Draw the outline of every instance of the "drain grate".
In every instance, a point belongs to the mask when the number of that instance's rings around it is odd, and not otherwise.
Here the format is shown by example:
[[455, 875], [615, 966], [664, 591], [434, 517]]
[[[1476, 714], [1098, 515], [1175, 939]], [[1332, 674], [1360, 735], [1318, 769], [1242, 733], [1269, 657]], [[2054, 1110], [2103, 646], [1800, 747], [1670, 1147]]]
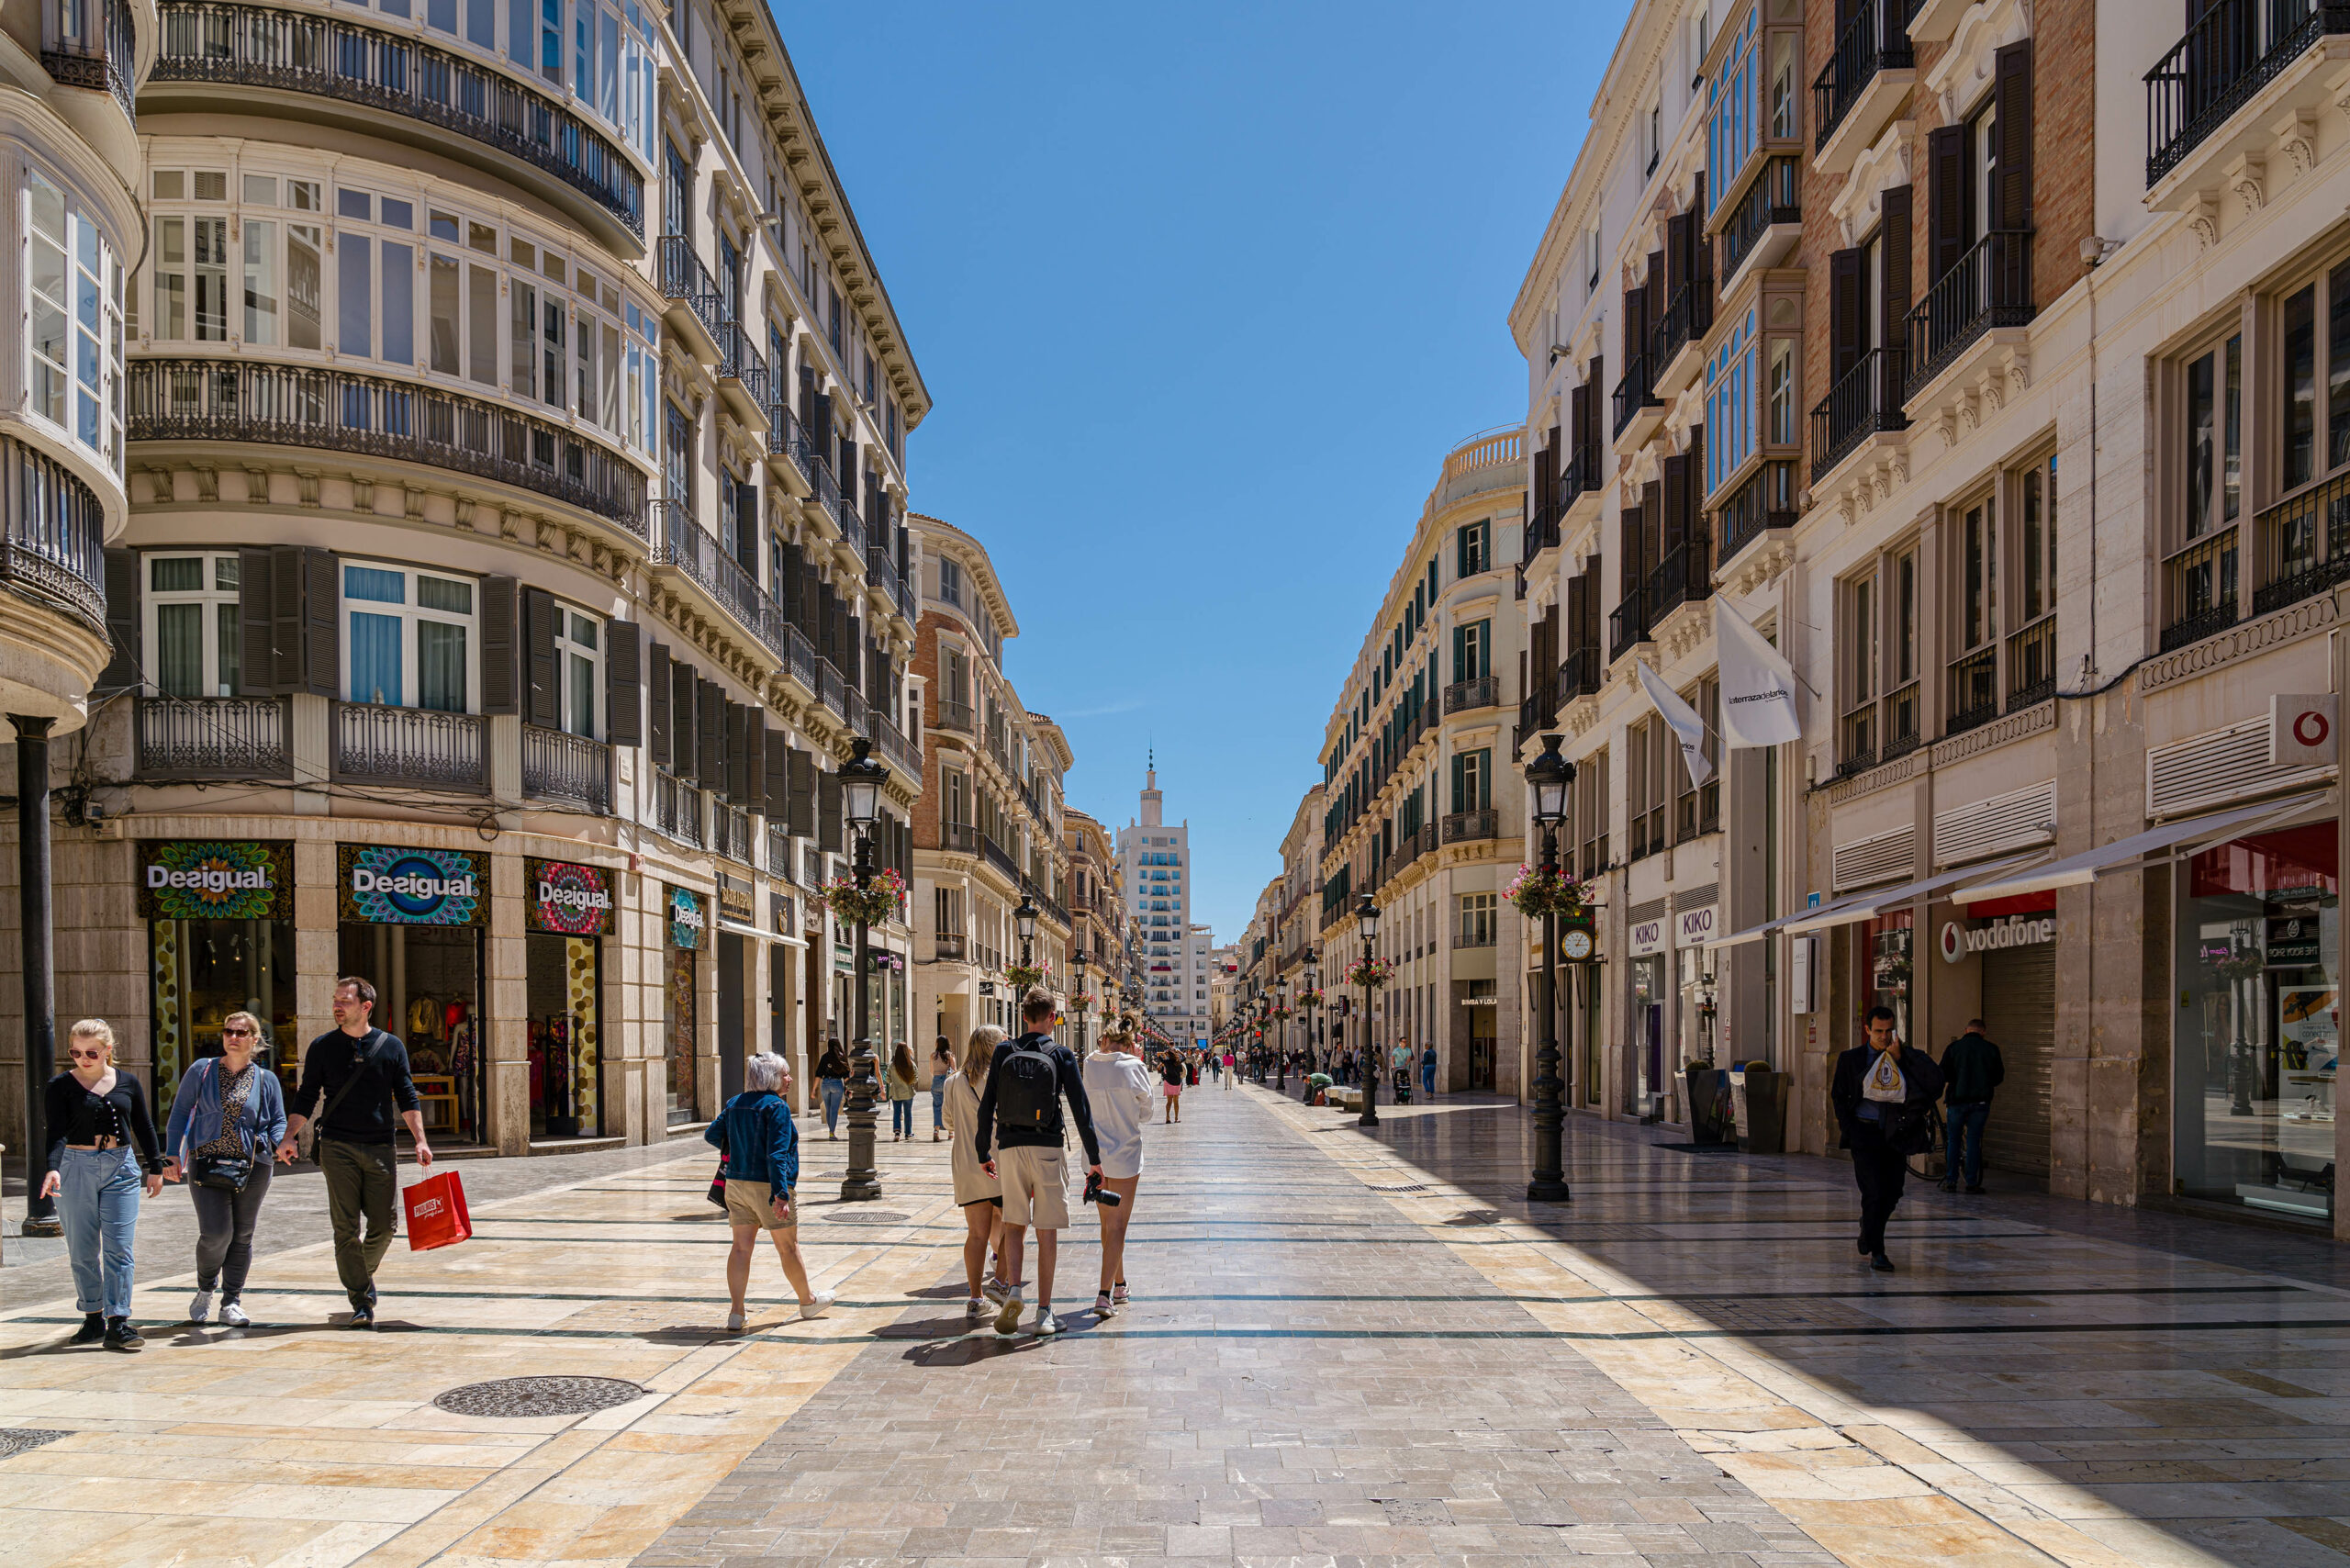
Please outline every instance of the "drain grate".
[[465, 1385], [444, 1392], [432, 1401], [436, 1407], [451, 1413], [485, 1417], [528, 1418], [590, 1414], [643, 1397], [648, 1391], [632, 1382], [599, 1377], [537, 1376], [511, 1378]]
[[24, 1452], [71, 1435], [68, 1430], [31, 1428], [0, 1428], [0, 1458]]
[[1387, 1186], [1374, 1186], [1370, 1189], [1375, 1193], [1420, 1193], [1429, 1190], [1423, 1184], [1405, 1184]]
[[876, 1210], [872, 1211], [852, 1211], [829, 1214], [823, 1216], [828, 1223], [884, 1225], [904, 1223], [911, 1217], [903, 1213]]

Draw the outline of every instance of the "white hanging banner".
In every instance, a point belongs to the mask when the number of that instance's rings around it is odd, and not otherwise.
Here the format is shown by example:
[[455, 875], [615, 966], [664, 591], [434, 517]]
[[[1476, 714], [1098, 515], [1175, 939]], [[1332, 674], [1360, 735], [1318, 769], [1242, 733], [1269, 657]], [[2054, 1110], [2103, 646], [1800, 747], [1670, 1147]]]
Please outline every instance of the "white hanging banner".
[[1704, 754], [1705, 723], [1691, 705], [1677, 695], [1644, 661], [1635, 661], [1640, 685], [1678, 741], [1693, 789], [1703, 785], [1712, 775], [1712, 766]]
[[1718, 597], [1715, 601], [1721, 721], [1725, 740], [1731, 748], [1753, 748], [1796, 742], [1802, 737], [1796, 700], [1796, 677], [1785, 659], [1738, 612]]

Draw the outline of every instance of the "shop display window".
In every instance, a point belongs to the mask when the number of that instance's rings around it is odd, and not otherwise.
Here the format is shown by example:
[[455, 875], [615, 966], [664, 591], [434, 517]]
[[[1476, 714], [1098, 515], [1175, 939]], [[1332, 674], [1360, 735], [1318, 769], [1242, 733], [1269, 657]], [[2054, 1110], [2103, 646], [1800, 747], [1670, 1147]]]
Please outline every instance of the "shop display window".
[[2237, 839], [2193, 856], [2178, 879], [2175, 979], [2177, 1002], [2174, 1038], [2177, 1179], [2181, 1195], [2248, 1206], [2312, 1221], [2329, 1221], [2333, 1212], [2335, 1091], [2340, 1030], [2337, 822], [2323, 822]]
[[[1902, 910], [1863, 922], [1856, 957], [1860, 970], [1854, 993], [1865, 999], [1858, 1012], [1861, 1016], [1878, 1005], [1895, 1013], [1897, 1036], [1906, 1043], [1918, 1044], [1913, 1032], [1911, 1014], [1914, 912]], [[1859, 1018], [1856, 1014], [1854, 1043], [1858, 1043]]]
[[403, 1039], [429, 1137], [470, 1142], [486, 1142], [485, 1047], [480, 1007], [480, 931], [471, 926], [410, 925], [344, 922], [340, 928], [338, 973], [364, 977], [378, 989], [375, 1023]]

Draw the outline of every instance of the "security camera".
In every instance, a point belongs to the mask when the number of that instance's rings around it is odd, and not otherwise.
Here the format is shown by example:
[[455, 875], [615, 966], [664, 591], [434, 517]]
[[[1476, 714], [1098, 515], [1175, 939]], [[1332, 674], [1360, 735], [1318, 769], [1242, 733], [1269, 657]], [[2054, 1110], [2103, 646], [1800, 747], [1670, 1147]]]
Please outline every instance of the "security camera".
[[2115, 251], [2121, 248], [2121, 241], [2108, 240], [2098, 235], [2088, 235], [2080, 241], [2079, 253], [2084, 265], [2092, 268], [2097, 267]]

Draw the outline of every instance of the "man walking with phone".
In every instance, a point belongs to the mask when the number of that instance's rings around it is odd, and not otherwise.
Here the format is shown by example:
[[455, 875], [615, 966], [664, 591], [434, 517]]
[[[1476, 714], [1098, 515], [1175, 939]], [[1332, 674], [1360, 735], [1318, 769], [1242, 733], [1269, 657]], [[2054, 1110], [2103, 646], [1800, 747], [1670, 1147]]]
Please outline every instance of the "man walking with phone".
[[338, 1274], [353, 1309], [348, 1328], [372, 1329], [377, 1295], [372, 1279], [393, 1238], [397, 1177], [396, 1124], [405, 1123], [412, 1137], [420, 1168], [433, 1163], [403, 1041], [370, 1023], [377, 994], [371, 982], [354, 976], [337, 980], [331, 1002], [338, 1028], [313, 1039], [303, 1059], [299, 1086], [293, 1096], [278, 1155], [286, 1159], [297, 1152], [300, 1132], [317, 1115], [316, 1159], [326, 1180]]
[[1024, 1033], [996, 1049], [979, 1105], [974, 1147], [987, 1173], [1002, 1182], [1003, 1234], [1000, 1249], [1007, 1293], [994, 1324], [1000, 1337], [1013, 1336], [1023, 1309], [1024, 1242], [1027, 1226], [1037, 1230], [1037, 1310], [1034, 1327], [1038, 1335], [1058, 1334], [1063, 1327], [1050, 1310], [1058, 1232], [1069, 1223], [1064, 1141], [1063, 1099], [1082, 1141], [1090, 1176], [1102, 1175], [1101, 1157], [1080, 1068], [1069, 1049], [1056, 1043], [1049, 1033], [1058, 1007], [1050, 994], [1038, 988], [1028, 991], [1021, 1006]]

